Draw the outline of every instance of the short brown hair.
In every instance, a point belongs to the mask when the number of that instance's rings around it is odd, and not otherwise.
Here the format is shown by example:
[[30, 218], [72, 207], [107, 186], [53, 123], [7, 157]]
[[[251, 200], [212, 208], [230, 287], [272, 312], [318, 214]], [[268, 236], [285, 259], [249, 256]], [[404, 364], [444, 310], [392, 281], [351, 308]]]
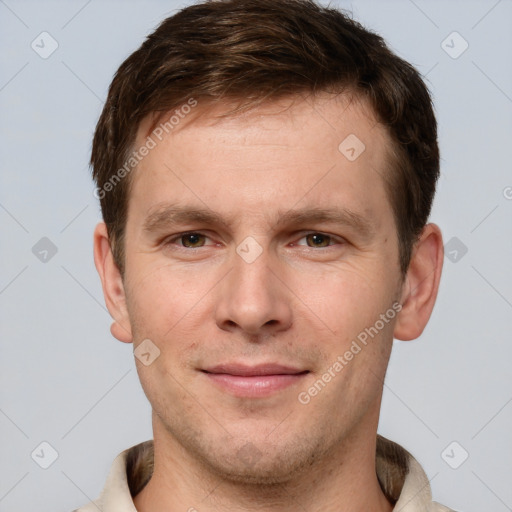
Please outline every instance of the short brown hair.
[[193, 99], [213, 101], [234, 100], [240, 102], [236, 112], [280, 97], [323, 92], [341, 93], [348, 90], [369, 103], [378, 121], [385, 126], [392, 141], [386, 176], [387, 193], [393, 209], [399, 241], [400, 264], [403, 274], [407, 270], [414, 243], [428, 219], [439, 173], [439, 153], [437, 141], [437, 125], [429, 92], [420, 75], [411, 65], [393, 53], [380, 36], [366, 29], [339, 10], [321, 6], [311, 0], [212, 0], [187, 7], [162, 22], [137, 51], [126, 59], [116, 73], [94, 135], [91, 163], [115, 260], [122, 273], [124, 269], [124, 232], [126, 222], [130, 180], [122, 170], [133, 146], [141, 122], [148, 114], [169, 112]]

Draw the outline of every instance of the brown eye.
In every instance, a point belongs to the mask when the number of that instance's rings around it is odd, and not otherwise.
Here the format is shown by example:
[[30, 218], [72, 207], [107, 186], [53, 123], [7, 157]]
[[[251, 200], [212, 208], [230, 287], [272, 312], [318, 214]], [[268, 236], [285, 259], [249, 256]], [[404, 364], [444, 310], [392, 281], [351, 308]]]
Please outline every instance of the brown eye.
[[199, 233], [188, 233], [180, 237], [181, 242], [184, 247], [192, 248], [196, 248], [204, 246], [205, 241], [206, 237]]
[[314, 233], [306, 236], [306, 240], [309, 247], [325, 247], [329, 246], [331, 241], [331, 237], [329, 235], [325, 235], [320, 233]]

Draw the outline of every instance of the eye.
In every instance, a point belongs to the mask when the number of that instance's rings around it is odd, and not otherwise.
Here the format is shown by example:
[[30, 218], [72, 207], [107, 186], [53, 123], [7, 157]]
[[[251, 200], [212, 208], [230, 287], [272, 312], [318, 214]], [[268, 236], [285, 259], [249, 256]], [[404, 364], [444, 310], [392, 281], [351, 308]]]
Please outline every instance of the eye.
[[330, 246], [338, 242], [336, 241], [333, 236], [322, 233], [316, 232], [314, 233], [310, 233], [303, 237], [298, 241], [297, 245], [304, 245], [301, 240], [305, 240], [308, 247], [317, 248], [322, 248]]
[[205, 243], [206, 236], [199, 233], [188, 233], [181, 236], [180, 239], [182, 242], [184, 247], [194, 248], [198, 247], [202, 247]]
[[183, 233], [172, 238], [167, 241], [168, 244], [173, 244], [177, 243], [180, 247], [187, 248], [200, 248], [206, 245], [207, 236], [201, 233], [195, 232], [190, 232], [186, 233]]

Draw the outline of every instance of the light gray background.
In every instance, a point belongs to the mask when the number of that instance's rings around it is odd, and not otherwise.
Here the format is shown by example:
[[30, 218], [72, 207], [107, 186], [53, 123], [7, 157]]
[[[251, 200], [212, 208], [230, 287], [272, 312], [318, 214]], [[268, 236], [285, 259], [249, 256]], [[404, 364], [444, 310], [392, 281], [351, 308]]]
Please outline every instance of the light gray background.
[[[1, 170], [0, 202], [1, 242], [0, 297], [1, 318], [0, 455], [0, 511], [66, 512], [98, 496], [113, 458], [123, 449], [151, 437], [150, 409], [138, 383], [131, 347], [110, 338], [109, 321], [92, 258], [92, 231], [100, 216], [87, 166], [93, 130], [114, 71], [163, 18], [189, 2], [165, 1], [30, 1], [0, 0], [0, 90]], [[414, 64], [426, 76], [434, 96], [439, 123], [443, 171], [432, 219], [442, 226], [446, 242], [456, 236], [469, 250], [454, 263], [447, 258], [439, 298], [430, 324], [419, 341], [395, 344], [385, 388], [380, 433], [402, 444], [420, 460], [430, 478], [435, 499], [458, 510], [469, 512], [512, 510], [512, 342], [512, 177], [510, 151], [512, 143], [512, 1], [363, 0], [331, 2], [353, 12], [355, 18], [382, 34], [399, 54]], [[30, 47], [45, 30], [58, 42], [58, 49], [45, 60]], [[39, 261], [31, 249], [42, 237], [49, 237], [59, 251], [46, 262]], [[38, 462], [50, 462], [51, 450], [38, 448], [46, 440], [58, 453], [57, 461], [44, 470], [30, 457], [35, 448]], [[470, 46], [456, 59], [444, 50], [458, 53], [465, 43], [455, 35], [445, 40], [455, 30]], [[462, 462], [465, 449], [470, 457], [456, 469], [449, 467]], [[441, 454], [453, 440], [456, 447]]]

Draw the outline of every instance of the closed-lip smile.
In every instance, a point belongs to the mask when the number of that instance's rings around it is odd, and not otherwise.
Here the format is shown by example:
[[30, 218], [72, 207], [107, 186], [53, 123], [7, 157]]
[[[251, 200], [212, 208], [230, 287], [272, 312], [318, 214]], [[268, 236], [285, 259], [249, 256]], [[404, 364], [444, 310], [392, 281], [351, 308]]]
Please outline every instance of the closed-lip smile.
[[294, 367], [277, 363], [265, 363], [254, 365], [250, 365], [238, 363], [224, 363], [203, 369], [202, 372], [221, 389], [239, 397], [258, 398], [269, 396], [274, 394], [296, 383], [304, 377], [309, 371]]

